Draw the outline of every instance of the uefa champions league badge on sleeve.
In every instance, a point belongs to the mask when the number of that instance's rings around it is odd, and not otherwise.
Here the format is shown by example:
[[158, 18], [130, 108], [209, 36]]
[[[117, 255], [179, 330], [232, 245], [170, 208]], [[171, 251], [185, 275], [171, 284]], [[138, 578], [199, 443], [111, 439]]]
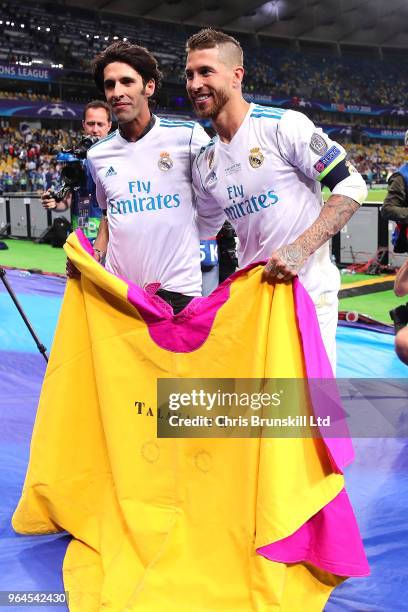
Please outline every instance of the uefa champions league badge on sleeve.
[[252, 168], [259, 168], [263, 163], [265, 158], [260, 148], [259, 147], [255, 147], [251, 149], [250, 148], [249, 158], [249, 162]]
[[167, 152], [162, 152], [161, 151], [160, 156], [158, 163], [158, 167], [160, 170], [165, 172], [170, 170], [173, 166], [173, 161], [170, 156], [171, 155]]
[[324, 138], [319, 134], [315, 132], [312, 135], [310, 142], [310, 149], [316, 154], [320, 156], [324, 154], [328, 149], [328, 146]]

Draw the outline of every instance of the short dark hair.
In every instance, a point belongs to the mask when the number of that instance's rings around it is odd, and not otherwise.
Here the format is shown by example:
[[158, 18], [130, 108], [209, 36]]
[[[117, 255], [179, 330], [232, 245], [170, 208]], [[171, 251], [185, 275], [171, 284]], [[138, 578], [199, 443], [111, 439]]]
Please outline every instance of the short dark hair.
[[163, 75], [159, 69], [157, 60], [147, 48], [127, 42], [118, 41], [110, 45], [102, 52], [96, 56], [92, 63], [93, 75], [97, 88], [104, 93], [104, 68], [111, 63], [116, 62], [122, 62], [128, 64], [141, 75], [144, 85], [151, 80], [155, 80], [156, 91], [159, 89]]
[[239, 42], [233, 37], [223, 32], [215, 30], [211, 28], [205, 28], [193, 35], [187, 40], [186, 47], [186, 52], [204, 49], [209, 49], [224, 45], [229, 44], [234, 46], [241, 59], [241, 63], [243, 63], [243, 51]]
[[108, 122], [112, 122], [112, 115], [111, 110], [109, 106], [105, 101], [99, 100], [94, 100], [92, 101], [91, 101], [84, 107], [82, 115], [82, 119], [84, 122], [86, 118], [86, 114], [89, 109], [98, 108], [104, 108], [107, 114]]

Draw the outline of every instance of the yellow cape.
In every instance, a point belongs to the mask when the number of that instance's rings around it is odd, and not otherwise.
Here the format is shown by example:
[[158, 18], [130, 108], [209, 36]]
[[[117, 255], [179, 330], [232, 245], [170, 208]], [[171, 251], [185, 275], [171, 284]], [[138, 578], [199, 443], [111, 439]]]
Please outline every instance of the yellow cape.
[[[344, 579], [307, 563], [276, 563], [255, 552], [257, 548], [289, 536], [338, 495], [344, 485], [343, 475], [333, 471], [326, 448], [321, 439], [157, 439], [156, 420], [147, 414], [149, 406], [156, 413], [156, 378], [177, 377], [303, 377], [304, 368], [291, 287], [283, 284], [274, 287], [260, 282], [261, 267], [250, 270], [231, 283], [229, 298], [218, 310], [206, 342], [192, 352], [174, 352], [161, 348], [151, 337], [148, 325], [128, 298], [128, 283], [106, 272], [82, 247], [76, 234], [69, 236], [66, 253], [82, 273], [80, 281], [69, 279], [42, 391], [32, 439], [30, 461], [22, 496], [13, 518], [13, 528], [20, 533], [41, 534], [66, 530], [73, 536], [64, 561], [64, 580], [71, 612], [117, 611], [160, 612], [252, 612], [322, 610], [333, 587]], [[135, 401], [145, 403], [141, 415], [135, 407]]]

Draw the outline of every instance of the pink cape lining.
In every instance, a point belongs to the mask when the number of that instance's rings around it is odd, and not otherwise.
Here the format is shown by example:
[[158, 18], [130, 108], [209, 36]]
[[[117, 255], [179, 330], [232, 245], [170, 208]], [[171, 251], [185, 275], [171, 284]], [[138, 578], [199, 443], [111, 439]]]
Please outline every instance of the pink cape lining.
[[[370, 572], [356, 520], [345, 489], [343, 489], [333, 500], [314, 515], [293, 534], [283, 539], [259, 548], [257, 552], [270, 560], [285, 563], [308, 562], [329, 572], [341, 576], [367, 576]], [[298, 324], [302, 342], [307, 376], [311, 379], [333, 378], [332, 370], [323, 343], [313, 302], [296, 277], [293, 286]], [[353, 448], [349, 437], [342, 438], [326, 438], [325, 442], [334, 465], [339, 471], [353, 459]], [[312, 383], [311, 390], [313, 408], [324, 408], [321, 400], [318, 396], [318, 391], [314, 395]]]
[[[288, 563], [308, 562], [329, 572], [342, 576], [365, 576], [369, 574], [369, 568], [356, 521], [346, 492], [344, 488], [337, 496], [291, 535], [281, 540], [258, 548], [256, 552], [273, 561]], [[266, 262], [257, 262], [233, 274], [207, 298], [194, 298], [186, 308], [176, 315], [165, 301], [128, 281], [128, 301], [135, 306], [147, 325], [152, 340], [162, 348], [174, 352], [190, 352], [202, 346], [208, 337], [218, 310], [229, 298], [231, 284], [250, 269]], [[310, 297], [296, 277], [293, 282], [293, 288], [297, 318], [303, 349], [307, 379], [333, 379], [333, 373], [323, 343], [314, 305]], [[346, 430], [345, 438], [324, 438], [334, 470], [340, 472], [353, 458], [353, 447]], [[312, 384], [310, 391], [315, 414], [324, 414], [326, 395], [322, 397]], [[89, 254], [93, 255], [92, 245], [80, 230], [75, 231], [81, 245]], [[331, 397], [335, 414], [343, 414], [340, 399], [332, 390]]]

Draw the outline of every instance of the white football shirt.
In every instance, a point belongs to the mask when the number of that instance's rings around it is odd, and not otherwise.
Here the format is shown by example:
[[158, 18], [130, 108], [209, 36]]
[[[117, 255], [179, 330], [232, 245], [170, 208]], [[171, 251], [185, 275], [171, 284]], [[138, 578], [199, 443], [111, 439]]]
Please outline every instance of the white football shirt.
[[[243, 122], [229, 144], [225, 144], [217, 136], [202, 150], [194, 165], [193, 177], [197, 197], [200, 231], [203, 235], [210, 235], [227, 218], [234, 227], [238, 237], [238, 258], [240, 267], [269, 258], [273, 251], [294, 241], [318, 218], [322, 205], [320, 180], [341, 161], [347, 156], [342, 146], [331, 140], [304, 115], [299, 112], [251, 104]], [[316, 305], [327, 302], [329, 292], [337, 293], [340, 282], [339, 273], [329, 256], [329, 243], [325, 243], [308, 260], [299, 272], [299, 278], [311, 296]], [[355, 178], [345, 179], [343, 184], [357, 182], [361, 192], [361, 176], [353, 172]], [[349, 195], [348, 190], [339, 183], [332, 192]]]
[[192, 166], [197, 154], [209, 138], [201, 126], [194, 121], [172, 120], [156, 117], [154, 125], [148, 133], [136, 142], [127, 142], [117, 130], [91, 147], [87, 156], [89, 168], [96, 185], [96, 195], [99, 206], [107, 211], [109, 230], [109, 241], [106, 259], [106, 269], [143, 287], [151, 283], [160, 283], [163, 289], [193, 296], [201, 295], [200, 245], [192, 185]]

